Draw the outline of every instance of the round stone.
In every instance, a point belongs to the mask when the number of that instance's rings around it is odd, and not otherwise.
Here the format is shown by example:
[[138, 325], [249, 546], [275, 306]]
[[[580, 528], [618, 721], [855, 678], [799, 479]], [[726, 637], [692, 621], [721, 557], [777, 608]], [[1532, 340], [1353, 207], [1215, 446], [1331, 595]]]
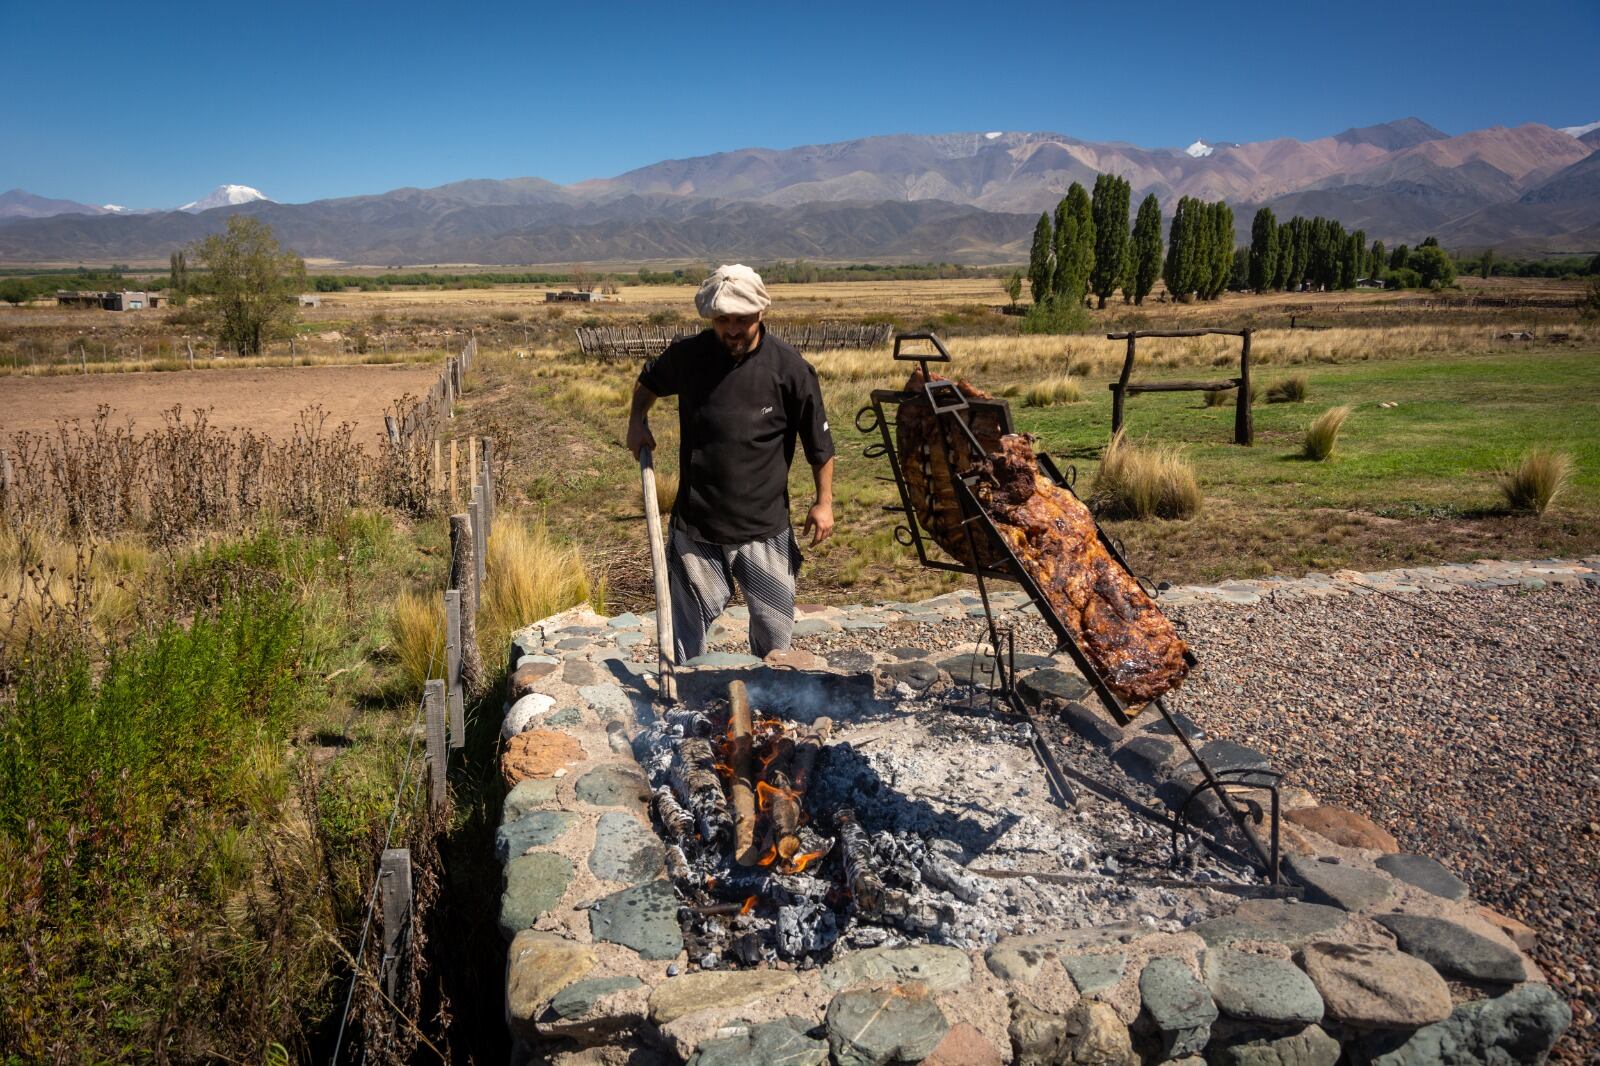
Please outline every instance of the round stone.
[[650, 796], [650, 789], [642, 774], [632, 767], [616, 765], [603, 765], [588, 772], [578, 779], [575, 785], [575, 796], [581, 802], [597, 806], [630, 807], [647, 803]]
[[1452, 1002], [1448, 985], [1428, 963], [1399, 951], [1372, 946], [1313, 943], [1300, 950], [1299, 961], [1323, 999], [1328, 1019], [1363, 1028], [1415, 1028], [1443, 1020], [1451, 1014]]
[[503, 865], [526, 852], [530, 848], [549, 844], [564, 833], [577, 819], [577, 815], [568, 812], [540, 810], [529, 813], [520, 818], [502, 825], [497, 831], [495, 843], [496, 856]]
[[499, 920], [502, 933], [509, 941], [520, 931], [530, 928], [539, 918], [558, 903], [570, 882], [574, 869], [570, 861], [559, 855], [549, 852], [534, 852], [512, 859], [504, 868], [504, 881]]
[[1519, 982], [1527, 979], [1525, 967], [1517, 953], [1446, 919], [1420, 915], [1398, 914], [1378, 914], [1373, 918], [1394, 934], [1402, 950], [1425, 961], [1445, 975], [1475, 980], [1502, 982]]
[[609, 812], [601, 816], [596, 828], [596, 841], [588, 861], [589, 868], [597, 878], [629, 884], [639, 884], [650, 880], [660, 874], [664, 860], [664, 849], [652, 830], [627, 813]]
[[678, 903], [676, 892], [664, 881], [654, 881], [618, 891], [599, 900], [590, 909], [591, 932], [595, 939], [619, 944], [637, 951], [645, 960], [672, 960], [683, 948], [682, 932], [677, 919]]
[[898, 989], [842, 991], [830, 1003], [826, 1013], [826, 1023], [829, 1045], [838, 1066], [880, 1066], [890, 1062], [916, 1063], [926, 1058], [941, 1041], [949, 1025], [940, 1008], [930, 998], [908, 995]]
[[1376, 863], [1379, 868], [1397, 879], [1446, 899], [1456, 901], [1465, 898], [1470, 888], [1441, 864], [1430, 857], [1410, 854], [1388, 854], [1379, 858]]
[[1211, 948], [1205, 953], [1204, 970], [1207, 985], [1220, 1012], [1241, 1021], [1280, 1025], [1318, 1023], [1324, 1015], [1324, 1005], [1311, 979], [1291, 963], [1275, 958], [1236, 951], [1230, 948]]

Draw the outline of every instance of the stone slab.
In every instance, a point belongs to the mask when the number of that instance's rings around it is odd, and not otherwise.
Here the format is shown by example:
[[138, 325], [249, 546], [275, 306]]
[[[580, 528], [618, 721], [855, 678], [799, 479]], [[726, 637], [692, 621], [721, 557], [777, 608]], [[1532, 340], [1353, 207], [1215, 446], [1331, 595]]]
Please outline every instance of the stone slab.
[[566, 812], [541, 810], [532, 812], [516, 820], [504, 824], [496, 831], [495, 850], [498, 861], [503, 865], [526, 852], [530, 848], [549, 844], [568, 830], [577, 820], [578, 815]]
[[1287, 810], [1282, 815], [1284, 820], [1309, 830], [1340, 846], [1392, 853], [1398, 851], [1398, 843], [1392, 835], [1365, 816], [1342, 808], [1325, 805]]
[[1289, 1033], [1255, 1030], [1237, 1034], [1226, 1043], [1215, 1043], [1207, 1050], [1208, 1062], [1216, 1066], [1333, 1066], [1340, 1061], [1341, 1043], [1318, 1025], [1309, 1025]]
[[557, 934], [526, 929], [518, 932], [512, 940], [507, 955], [506, 988], [506, 1015], [511, 1028], [525, 1040], [537, 1040], [534, 1024], [555, 996], [589, 972], [596, 962], [595, 954], [587, 947]]
[[550, 1010], [562, 1020], [575, 1020], [589, 1013], [600, 999], [612, 993], [642, 986], [643, 982], [635, 976], [616, 976], [581, 980], [567, 986], [553, 996], [550, 1002]]
[[1455, 1008], [1448, 1019], [1409, 1033], [1377, 1033], [1367, 1038], [1362, 1049], [1370, 1066], [1433, 1066], [1443, 1063], [1471, 1066], [1478, 1064], [1543, 1063], [1558, 1039], [1571, 1023], [1571, 1009], [1546, 983], [1525, 983], [1496, 998], [1463, 1003]]
[[1091, 996], [1115, 985], [1121, 980], [1126, 970], [1128, 956], [1120, 952], [1100, 955], [1069, 955], [1062, 958], [1062, 964], [1080, 995]]
[[1150, 1019], [1158, 1033], [1164, 1058], [1176, 1058], [1197, 1053], [1205, 1047], [1210, 1037], [1210, 1026], [1218, 1018], [1218, 1009], [1208, 988], [1180, 959], [1158, 955], [1147, 962], [1139, 977], [1139, 988], [1143, 1011]]
[[826, 1041], [807, 1036], [795, 1025], [781, 1020], [753, 1026], [744, 1032], [704, 1042], [685, 1066], [823, 1066], [830, 1055]]
[[1291, 854], [1283, 858], [1282, 867], [1289, 876], [1306, 890], [1306, 897], [1310, 902], [1338, 907], [1348, 911], [1359, 911], [1383, 902], [1394, 894], [1393, 882], [1383, 875], [1341, 864], [1327, 862], [1300, 855]]
[[1232, 913], [1197, 923], [1190, 928], [1211, 946], [1222, 946], [1237, 940], [1260, 940], [1296, 946], [1339, 928], [1348, 920], [1348, 914], [1341, 909], [1313, 903], [1293, 903], [1275, 900], [1249, 900], [1239, 905]]
[[664, 848], [654, 832], [632, 815], [620, 812], [608, 812], [600, 817], [596, 830], [595, 843], [588, 860], [589, 869], [597, 878], [632, 885], [648, 882], [663, 872]]
[[776, 970], [714, 971], [691, 973], [669, 978], [656, 987], [649, 997], [650, 1020], [662, 1026], [686, 1015], [709, 1008], [736, 1008], [757, 1000], [775, 996], [793, 986], [798, 979], [793, 972]]
[[1206, 983], [1219, 1011], [1237, 1020], [1268, 1025], [1299, 1025], [1320, 1023], [1324, 1013], [1324, 1004], [1311, 979], [1295, 965], [1281, 959], [1217, 947], [1207, 950], [1202, 964]]
[[929, 997], [908, 995], [896, 989], [844, 991], [836, 995], [827, 1008], [825, 1021], [830, 1049], [838, 1066], [882, 1066], [886, 1063], [917, 1063], [926, 1058], [944, 1037], [950, 1025], [939, 1008]]
[[1400, 914], [1378, 914], [1372, 918], [1394, 934], [1402, 950], [1427, 962], [1444, 975], [1482, 981], [1514, 982], [1527, 980], [1526, 968], [1517, 953], [1446, 919], [1422, 915]]
[[597, 901], [590, 909], [591, 932], [595, 939], [619, 944], [637, 951], [644, 959], [659, 960], [672, 959], [683, 950], [682, 934], [677, 918], [678, 901], [675, 891], [664, 881], [654, 881], [615, 892]]
[[596, 806], [641, 807], [649, 802], [650, 794], [648, 783], [641, 772], [634, 767], [615, 765], [602, 765], [580, 776], [575, 785], [575, 796], [581, 802]]
[[846, 954], [825, 966], [822, 972], [822, 983], [830, 992], [861, 985], [903, 984], [920, 983], [933, 992], [946, 992], [968, 984], [972, 977], [971, 960], [966, 951], [953, 947], [924, 944], [899, 947], [874, 948]]
[[1429, 963], [1399, 951], [1378, 946], [1313, 943], [1302, 948], [1296, 958], [1323, 998], [1327, 1019], [1363, 1029], [1413, 1029], [1447, 1019], [1453, 1009], [1449, 987]]
[[1006, 937], [991, 946], [985, 954], [985, 962], [992, 973], [1003, 980], [1022, 985], [1031, 984], [1049, 956], [1059, 956], [1092, 948], [1120, 945], [1134, 940], [1146, 931], [1130, 923], [1118, 923], [1084, 929], [1062, 930]]
[[1441, 864], [1430, 857], [1412, 854], [1397, 853], [1381, 856], [1376, 863], [1378, 867], [1395, 878], [1443, 898], [1455, 901], [1465, 898], [1470, 888]]
[[502, 817], [503, 822], [514, 821], [537, 809], [553, 803], [559, 786], [555, 780], [545, 779], [527, 779], [520, 782], [508, 792], [503, 802]]
[[502, 933], [509, 941], [520, 931], [528, 929], [544, 914], [558, 903], [570, 882], [574, 869], [570, 861], [555, 853], [535, 851], [512, 859], [505, 866], [503, 872], [503, 887], [499, 920]]

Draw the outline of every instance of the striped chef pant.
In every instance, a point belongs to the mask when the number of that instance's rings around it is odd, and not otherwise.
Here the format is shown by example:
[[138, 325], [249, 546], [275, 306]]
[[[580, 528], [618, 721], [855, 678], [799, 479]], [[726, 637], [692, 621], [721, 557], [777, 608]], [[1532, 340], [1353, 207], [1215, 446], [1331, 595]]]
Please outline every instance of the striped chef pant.
[[736, 545], [702, 543], [674, 525], [670, 533], [667, 556], [672, 604], [673, 634], [678, 663], [704, 653], [708, 628], [727, 606], [735, 581], [748, 604], [751, 653], [758, 657], [789, 648], [794, 621], [795, 582], [800, 556], [792, 531], [787, 529], [770, 538]]

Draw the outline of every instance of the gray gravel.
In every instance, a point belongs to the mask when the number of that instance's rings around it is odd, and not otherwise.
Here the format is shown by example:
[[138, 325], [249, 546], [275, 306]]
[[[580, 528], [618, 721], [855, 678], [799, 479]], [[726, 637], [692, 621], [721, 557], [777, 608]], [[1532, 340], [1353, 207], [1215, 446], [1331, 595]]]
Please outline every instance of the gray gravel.
[[1540, 934], [1535, 958], [1574, 1009], [1574, 1024], [1554, 1056], [1560, 1061], [1594, 1061], [1600, 1054], [1600, 698], [1600, 590], [1582, 587], [1455, 592], [1404, 596], [1404, 603], [1378, 596], [1243, 607], [1211, 605], [1172, 609], [1202, 659], [1202, 670], [1185, 685], [1178, 705], [1208, 729], [1267, 751], [1291, 778], [1330, 802], [1364, 813], [1392, 832], [1406, 850], [1434, 856], [1468, 882], [1477, 899], [1532, 926]]

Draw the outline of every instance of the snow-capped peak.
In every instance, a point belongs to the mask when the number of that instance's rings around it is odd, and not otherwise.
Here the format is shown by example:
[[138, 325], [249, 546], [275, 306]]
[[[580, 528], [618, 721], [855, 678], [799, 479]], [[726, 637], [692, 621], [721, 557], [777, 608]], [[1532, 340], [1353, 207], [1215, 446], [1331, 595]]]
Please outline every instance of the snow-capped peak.
[[223, 184], [201, 199], [182, 205], [178, 210], [194, 213], [218, 207], [243, 204], [255, 201], [273, 202], [258, 190], [248, 186], [233, 184]]
[[124, 206], [110, 203], [101, 205], [101, 210], [111, 213], [127, 213], [129, 209]]
[[1586, 134], [1600, 128], [1600, 120], [1583, 125], [1566, 127], [1559, 128], [1559, 131], [1575, 138], [1584, 136]]
[[991, 131], [984, 134], [985, 139], [992, 140], [999, 138], [1003, 135], [1003, 131]]
[[1215, 148], [1198, 139], [1184, 150], [1187, 155], [1196, 158], [1206, 157], [1213, 153]]

